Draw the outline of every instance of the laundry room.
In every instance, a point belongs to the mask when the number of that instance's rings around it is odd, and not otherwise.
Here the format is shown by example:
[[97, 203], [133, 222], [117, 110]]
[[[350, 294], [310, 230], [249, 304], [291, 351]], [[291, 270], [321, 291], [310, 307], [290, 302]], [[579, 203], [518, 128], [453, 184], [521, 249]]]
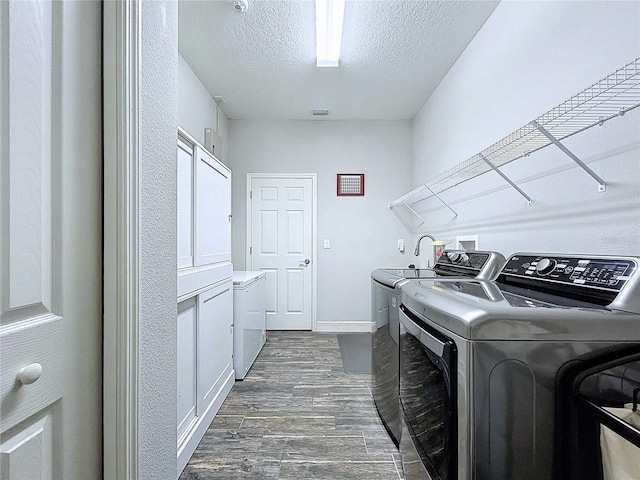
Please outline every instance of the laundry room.
[[190, 0], [88, 1], [8, 0], [0, 5], [0, 479], [120, 479], [588, 480], [640, 480], [640, 29], [639, 0]]
[[595, 480], [640, 480], [640, 30], [639, 0], [191, 0], [61, 1], [0, 2], [0, 267], [0, 477], [10, 479], [104, 479]]
[[[181, 476], [234, 472], [227, 444], [260, 436], [262, 457], [245, 452], [246, 467], [266, 478], [346, 478], [467, 479], [618, 478], [604, 457], [596, 467], [600, 476], [584, 477], [585, 468], [570, 450], [574, 438], [564, 438], [565, 451], [558, 450], [552, 411], [563, 403], [540, 386], [558, 379], [561, 365], [606, 348], [623, 349], [640, 340], [638, 318], [621, 316], [618, 333], [600, 335], [598, 314], [585, 319], [572, 338], [553, 329], [540, 335], [534, 319], [516, 308], [509, 323], [492, 309], [524, 287], [527, 306], [539, 306], [548, 300], [530, 292], [557, 290], [582, 306], [594, 292], [571, 285], [627, 278], [638, 266], [624, 259], [640, 256], [640, 105], [639, 79], [640, 10], [634, 2], [345, 2], [339, 58], [328, 68], [315, 57], [313, 27], [320, 14], [311, 2], [186, 2], [179, 5], [178, 124], [206, 147], [232, 171], [231, 259], [234, 270], [266, 272], [267, 341], [253, 367], [257, 390], [251, 391], [251, 371], [240, 386], [237, 381]], [[264, 383], [298, 373], [302, 383], [313, 384], [308, 367], [313, 355], [302, 355], [292, 333], [301, 330], [337, 338], [344, 367], [356, 353], [355, 338], [372, 336], [364, 355], [371, 355], [370, 410], [337, 414], [341, 399], [363, 402], [357, 375], [350, 375], [353, 391], [334, 376], [308, 399], [328, 409], [293, 407], [289, 399], [253, 414], [237, 406], [285, 391], [301, 395], [305, 387], [284, 382], [267, 394]], [[531, 403], [534, 416], [497, 415], [482, 400], [490, 385], [519, 389], [519, 395], [492, 396], [489, 401], [506, 411]], [[452, 311], [487, 300], [486, 320], [474, 325], [467, 313], [451, 319]], [[436, 426], [420, 424], [424, 410], [444, 405], [456, 405]], [[535, 370], [529, 362], [546, 351], [554, 377]], [[435, 386], [424, 385], [432, 362], [436, 371], [454, 372]], [[451, 336], [430, 326], [428, 316], [440, 310]], [[620, 396], [631, 395], [634, 374], [620, 376]], [[461, 386], [429, 404], [434, 388], [452, 384]], [[494, 374], [463, 370], [465, 362], [506, 371]], [[377, 425], [358, 429], [340, 428], [346, 417]], [[623, 288], [618, 284], [598, 304], [615, 305]], [[294, 191], [311, 200], [305, 208], [290, 203]], [[236, 437], [225, 430], [225, 421], [241, 419]], [[269, 430], [257, 433], [249, 428], [257, 415]], [[299, 342], [315, 352], [314, 338], [301, 333]], [[298, 423], [306, 433], [277, 425], [285, 419]], [[332, 426], [328, 429], [307, 423], [319, 415]], [[364, 438], [360, 457], [349, 435]], [[340, 191], [346, 178], [356, 183], [353, 192]], [[511, 286], [502, 290], [483, 280], [502, 280]], [[633, 348], [621, 362], [638, 365]], [[639, 313], [633, 300], [619, 308]], [[419, 432], [439, 428], [426, 442]], [[419, 341], [425, 334], [434, 339], [430, 348]], [[294, 263], [274, 260], [280, 250]], [[463, 386], [462, 378], [475, 377], [477, 384]], [[491, 438], [508, 438], [509, 449]], [[287, 320], [279, 319], [278, 310], [290, 312]], [[539, 252], [519, 259], [518, 252]]]
[[[435, 2], [347, 2], [339, 67], [316, 68], [313, 32], [302, 35], [303, 27], [313, 27], [314, 9], [286, 2], [258, 2], [239, 14], [223, 2], [186, 2], [179, 7], [179, 125], [203, 143], [205, 127], [219, 132], [221, 159], [232, 171], [232, 258], [235, 269], [247, 268], [247, 173], [315, 173], [317, 177], [317, 222], [315, 236], [317, 275], [317, 329], [359, 329], [368, 319], [368, 286], [354, 282], [379, 266], [404, 267], [434, 261], [430, 248], [423, 249], [423, 259], [412, 256], [417, 238], [424, 232], [449, 241], [448, 248], [457, 248], [457, 238], [477, 237], [476, 249], [491, 249], [507, 254], [517, 251], [592, 252], [602, 254], [635, 254], [640, 247], [636, 111], [622, 115], [563, 141], [567, 148], [604, 181], [604, 191], [599, 191], [599, 182], [553, 144], [538, 151], [539, 139], [500, 159], [502, 170], [520, 191], [485, 164], [483, 174], [461, 172], [437, 186], [438, 198], [419, 191], [467, 160], [478, 161], [478, 154], [525, 128], [534, 120], [636, 59], [637, 11], [634, 2], [502, 2], [485, 2], [440, 12]], [[364, 174], [364, 196], [337, 196], [336, 177], [342, 173]], [[313, 109], [328, 109], [328, 115], [313, 117]], [[605, 107], [595, 118], [611, 116]]]

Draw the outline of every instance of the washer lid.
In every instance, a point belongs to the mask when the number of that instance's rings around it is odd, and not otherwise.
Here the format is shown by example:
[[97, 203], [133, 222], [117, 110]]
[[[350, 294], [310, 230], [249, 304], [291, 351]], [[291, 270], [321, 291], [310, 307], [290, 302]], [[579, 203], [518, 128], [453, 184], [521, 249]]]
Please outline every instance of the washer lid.
[[433, 269], [429, 268], [423, 269], [405, 269], [383, 268], [372, 271], [371, 277], [378, 282], [391, 288], [395, 288], [403, 280], [438, 278], [451, 278], [468, 279], [477, 278], [485, 280], [494, 279], [500, 272], [506, 261], [503, 255], [497, 252], [485, 251], [445, 250], [438, 259]]
[[535, 295], [525, 290], [518, 291], [495, 282], [471, 280], [461, 282], [432, 279], [408, 282], [401, 287], [402, 304], [427, 322], [436, 324], [455, 334], [470, 340], [548, 340], [571, 341], [593, 340], [614, 341], [640, 341], [640, 315], [616, 310], [599, 305], [547, 294]]

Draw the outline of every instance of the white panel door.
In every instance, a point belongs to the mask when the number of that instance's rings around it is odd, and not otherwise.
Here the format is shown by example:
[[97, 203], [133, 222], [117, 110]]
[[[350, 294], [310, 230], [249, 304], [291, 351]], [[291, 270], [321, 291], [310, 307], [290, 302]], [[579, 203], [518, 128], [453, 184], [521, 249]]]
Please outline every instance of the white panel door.
[[312, 330], [313, 257], [313, 182], [311, 178], [281, 178], [253, 177], [251, 181], [250, 194], [250, 207], [251, 213], [249, 233], [249, 254], [248, 269], [266, 271], [267, 311], [267, 329], [300, 330]]
[[[99, 55], [99, 42], [91, 52], [96, 37], [89, 36], [83, 46], [70, 46], [81, 40], [83, 26], [99, 24], [100, 5], [70, 5], [54, 1], [0, 2], [0, 264], [0, 471], [2, 480], [96, 477], [101, 473], [100, 318], [101, 280], [100, 260], [101, 238], [100, 159], [99, 61], [78, 67], [77, 57], [68, 53]], [[87, 15], [80, 22], [79, 11]], [[78, 139], [86, 134], [86, 144]]]
[[200, 147], [196, 147], [196, 227], [196, 266], [231, 261], [231, 172]]

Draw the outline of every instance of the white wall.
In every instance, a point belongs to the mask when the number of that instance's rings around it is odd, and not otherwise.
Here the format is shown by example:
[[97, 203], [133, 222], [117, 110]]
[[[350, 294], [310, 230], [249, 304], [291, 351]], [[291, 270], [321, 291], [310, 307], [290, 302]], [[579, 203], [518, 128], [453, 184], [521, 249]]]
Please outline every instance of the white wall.
[[[370, 271], [383, 266], [404, 266], [412, 262], [414, 257], [409, 253], [401, 256], [396, 248], [397, 237], [406, 235], [388, 207], [388, 202], [405, 192], [410, 186], [411, 136], [410, 121], [252, 121], [230, 120], [230, 149], [233, 168], [233, 256], [234, 270], [244, 270], [245, 264], [246, 173], [318, 173], [318, 256], [317, 261], [318, 281], [317, 322], [354, 321], [370, 321]], [[365, 173], [365, 197], [336, 197], [336, 177], [337, 173]], [[322, 249], [324, 237], [331, 239], [331, 249]]]
[[[413, 187], [427, 181], [437, 174], [470, 157], [637, 57], [640, 52], [640, 9], [637, 2], [502, 2], [413, 121]], [[522, 250], [614, 254], [640, 254], [640, 111], [636, 110], [568, 139], [564, 144], [608, 182], [606, 193], [597, 193], [597, 183], [553, 145], [503, 168], [533, 199], [533, 206], [527, 208], [525, 200], [494, 173], [489, 173], [444, 193], [460, 215], [456, 220], [449, 211], [428, 203], [424, 231], [443, 237], [478, 233], [480, 248], [497, 250], [507, 254]]]
[[139, 479], [160, 479], [173, 478], [176, 471], [176, 432], [177, 390], [176, 367], [177, 332], [176, 323], [177, 314], [176, 293], [177, 235], [176, 231], [177, 199], [176, 149], [177, 131], [178, 7], [175, 1], [146, 0], [142, 4], [142, 35], [140, 85], [140, 214], [139, 237], [140, 241], [139, 328], [139, 374], [138, 411]]
[[178, 124], [197, 140], [204, 145], [204, 128], [211, 128], [216, 129], [222, 139], [223, 147], [220, 160], [229, 166], [228, 143], [228, 120], [221, 107], [216, 117], [216, 103], [197, 76], [183, 57], [179, 54], [178, 73]]

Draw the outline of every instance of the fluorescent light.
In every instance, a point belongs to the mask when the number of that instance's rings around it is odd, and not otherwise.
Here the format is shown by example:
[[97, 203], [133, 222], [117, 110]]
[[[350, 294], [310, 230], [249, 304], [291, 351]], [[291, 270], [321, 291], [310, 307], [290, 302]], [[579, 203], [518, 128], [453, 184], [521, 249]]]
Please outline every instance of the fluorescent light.
[[339, 63], [343, 25], [345, 4], [345, 0], [315, 0], [316, 6], [316, 37], [317, 67], [337, 67]]

